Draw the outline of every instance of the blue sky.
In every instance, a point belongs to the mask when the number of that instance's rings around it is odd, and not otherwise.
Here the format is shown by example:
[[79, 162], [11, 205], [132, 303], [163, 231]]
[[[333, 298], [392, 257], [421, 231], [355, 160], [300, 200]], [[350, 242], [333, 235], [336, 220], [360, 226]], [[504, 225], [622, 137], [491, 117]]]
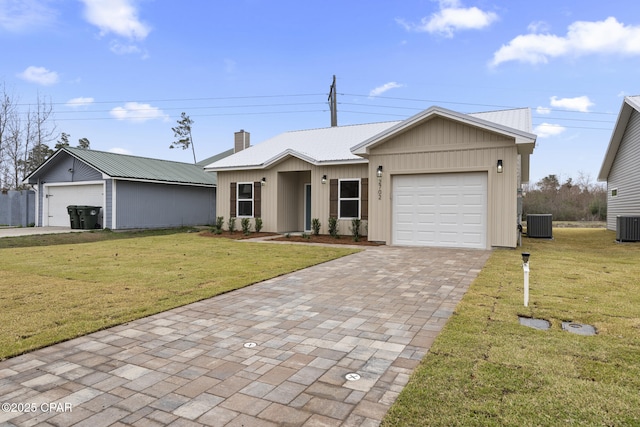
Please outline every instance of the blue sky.
[[232, 147], [234, 131], [249, 130], [253, 146], [284, 131], [324, 127], [330, 124], [327, 97], [333, 74], [337, 76], [339, 125], [399, 120], [435, 105], [464, 113], [530, 106], [538, 142], [531, 160], [531, 183], [553, 173], [565, 179], [583, 174], [595, 182], [624, 95], [640, 95], [637, 85], [640, 62], [640, 3], [628, 1], [562, 0], [514, 1], [510, 0], [300, 1], [236, 0], [232, 2], [201, 0], [0, 0], [0, 83], [25, 109], [39, 97], [53, 104], [57, 131], [68, 133], [74, 146], [79, 138], [89, 138], [93, 149], [191, 162], [191, 150], [168, 149], [174, 138], [171, 129], [184, 110], [194, 121], [193, 138], [198, 161]]

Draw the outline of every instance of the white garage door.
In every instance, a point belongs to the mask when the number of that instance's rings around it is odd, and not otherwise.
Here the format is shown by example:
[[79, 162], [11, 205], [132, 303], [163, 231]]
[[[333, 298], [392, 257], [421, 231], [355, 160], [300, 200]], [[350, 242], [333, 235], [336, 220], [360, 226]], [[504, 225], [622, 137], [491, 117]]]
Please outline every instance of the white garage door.
[[[81, 185], [75, 185], [55, 186], [51, 185], [45, 186], [45, 193], [43, 205], [43, 226], [70, 226], [70, 221], [67, 206], [72, 205], [79, 205], [100, 206], [104, 208], [103, 184], [83, 184]], [[102, 224], [101, 219], [98, 223]]]
[[392, 234], [392, 243], [398, 245], [477, 248], [486, 249], [487, 217], [487, 173], [473, 173], [402, 175], [393, 177]]

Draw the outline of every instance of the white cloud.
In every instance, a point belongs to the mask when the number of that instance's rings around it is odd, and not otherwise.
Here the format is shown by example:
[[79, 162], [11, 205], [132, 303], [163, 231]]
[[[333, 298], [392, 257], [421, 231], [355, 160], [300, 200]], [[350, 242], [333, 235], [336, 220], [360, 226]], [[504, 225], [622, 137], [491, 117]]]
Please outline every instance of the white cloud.
[[558, 98], [555, 96], [550, 97], [550, 105], [553, 107], [563, 108], [569, 110], [583, 112], [589, 112], [589, 108], [595, 105], [587, 96], [583, 96], [571, 98]]
[[396, 83], [397, 82], [388, 82], [381, 86], [379, 86], [375, 88], [370, 91], [369, 96], [370, 97], [378, 96], [387, 91], [395, 88], [399, 88], [404, 87], [404, 85]]
[[404, 20], [399, 19], [395, 20], [408, 31], [427, 32], [433, 34], [439, 34], [445, 37], [453, 37], [455, 32], [463, 30], [475, 30], [482, 29], [489, 26], [498, 19], [498, 15], [492, 12], [487, 12], [475, 7], [466, 8], [461, 6], [460, 0], [440, 0], [439, 3], [440, 10], [428, 17], [422, 18], [419, 24], [406, 23]]
[[564, 132], [566, 128], [560, 125], [547, 123], [542, 123], [534, 128], [534, 133], [540, 138], [546, 138], [559, 135]]
[[615, 17], [610, 17], [601, 22], [577, 21], [569, 25], [566, 36], [560, 36], [549, 34], [533, 34], [519, 35], [495, 52], [491, 65], [496, 66], [504, 62], [517, 61], [535, 64], [548, 62], [550, 58], [565, 56], [573, 56], [577, 57], [593, 54], [640, 55], [640, 26], [625, 25], [617, 21]]
[[145, 39], [151, 30], [148, 25], [139, 20], [135, 2], [131, 0], [81, 0], [85, 5], [84, 17], [90, 23], [98, 27], [102, 36], [111, 33], [132, 40], [141, 40]]
[[537, 106], [536, 112], [539, 114], [545, 115], [550, 114], [551, 110], [551, 109], [547, 107], [539, 106], [538, 108]]
[[537, 22], [533, 22], [528, 25], [528, 29], [531, 33], [535, 33], [548, 32], [549, 30], [549, 26], [546, 22], [542, 21], [535, 21]]
[[160, 109], [149, 104], [143, 104], [135, 102], [129, 102], [124, 105], [113, 108], [110, 112], [111, 116], [119, 120], [128, 120], [136, 122], [142, 122], [157, 119], [162, 119], [168, 122], [168, 116]]
[[78, 97], [68, 100], [65, 105], [68, 107], [75, 108], [91, 105], [94, 101], [94, 98], [88, 97]]
[[52, 85], [57, 83], [59, 79], [58, 74], [43, 67], [30, 66], [23, 71], [23, 72], [18, 74], [18, 78], [19, 77], [29, 82], [35, 83], [46, 86]]
[[113, 147], [108, 150], [108, 152], [114, 153], [116, 154], [131, 155], [134, 154], [130, 151], [126, 149], [117, 147]]
[[51, 25], [55, 20], [57, 16], [57, 12], [48, 6], [47, 1], [37, 0], [0, 0], [0, 29], [12, 32], [24, 32]]

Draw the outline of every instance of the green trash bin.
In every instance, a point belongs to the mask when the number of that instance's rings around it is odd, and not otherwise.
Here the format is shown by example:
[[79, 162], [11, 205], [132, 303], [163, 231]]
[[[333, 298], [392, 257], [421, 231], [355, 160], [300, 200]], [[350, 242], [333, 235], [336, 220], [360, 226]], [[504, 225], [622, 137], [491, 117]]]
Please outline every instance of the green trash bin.
[[71, 230], [72, 229], [81, 229], [80, 220], [76, 205], [68, 205], [67, 208], [70, 219]]
[[99, 206], [77, 206], [77, 209], [79, 217], [80, 228], [88, 230], [98, 228], [98, 220], [101, 207]]

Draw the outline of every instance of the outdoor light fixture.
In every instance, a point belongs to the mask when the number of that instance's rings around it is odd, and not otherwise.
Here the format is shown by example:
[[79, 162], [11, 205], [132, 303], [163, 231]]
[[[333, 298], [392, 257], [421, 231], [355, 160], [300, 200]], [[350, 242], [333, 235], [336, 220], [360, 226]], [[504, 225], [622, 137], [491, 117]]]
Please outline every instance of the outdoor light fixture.
[[323, 175], [322, 178], [321, 182], [323, 183], [321, 184], [326, 184], [327, 180], [327, 175]]
[[74, 169], [73, 168], [69, 168], [68, 171], [69, 173], [73, 173], [74, 171]]
[[377, 177], [380, 178], [382, 177], [383, 166], [381, 165], [379, 165], [377, 169]]
[[500, 158], [497, 162], [497, 173], [502, 173], [503, 171], [503, 162]]
[[261, 185], [264, 186], [266, 183], [266, 177], [263, 177], [261, 181]]
[[530, 252], [523, 252], [522, 254], [524, 278], [524, 306], [527, 307], [529, 300], [529, 266], [528, 262], [529, 262]]

